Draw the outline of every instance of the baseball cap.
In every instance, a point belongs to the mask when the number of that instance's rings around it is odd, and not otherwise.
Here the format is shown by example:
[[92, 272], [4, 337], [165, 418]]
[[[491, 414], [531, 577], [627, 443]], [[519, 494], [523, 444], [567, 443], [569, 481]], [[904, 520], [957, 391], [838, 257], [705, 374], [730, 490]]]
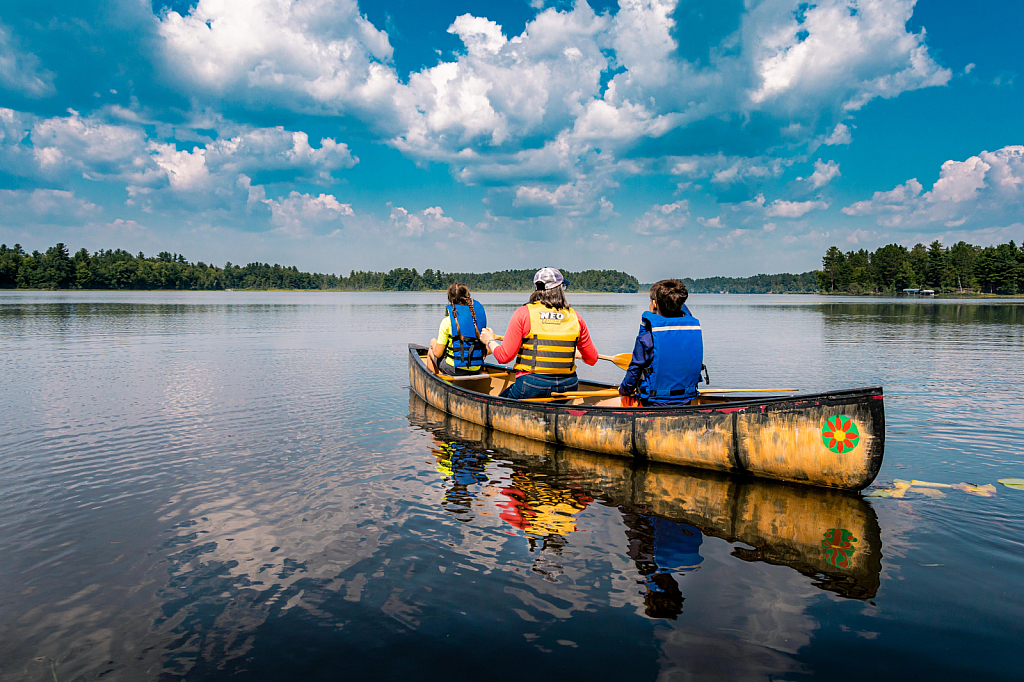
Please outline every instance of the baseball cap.
[[537, 271], [533, 280], [535, 288], [541, 288], [537, 285], [543, 283], [543, 289], [548, 290], [560, 286], [568, 287], [570, 282], [564, 278], [561, 272], [557, 269], [550, 267], [544, 267]]

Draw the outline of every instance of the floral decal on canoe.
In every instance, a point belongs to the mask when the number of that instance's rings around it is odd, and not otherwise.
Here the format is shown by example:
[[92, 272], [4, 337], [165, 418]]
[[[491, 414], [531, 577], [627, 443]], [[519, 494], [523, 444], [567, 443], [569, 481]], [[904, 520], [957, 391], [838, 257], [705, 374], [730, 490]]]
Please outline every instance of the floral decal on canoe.
[[820, 544], [824, 549], [825, 558], [828, 563], [839, 568], [850, 568], [850, 558], [857, 549], [852, 544], [858, 541], [848, 529], [833, 528], [826, 531]]
[[831, 452], [840, 453], [848, 452], [856, 448], [860, 440], [859, 430], [855, 422], [850, 418], [844, 415], [836, 415], [827, 419], [822, 427], [822, 442]]

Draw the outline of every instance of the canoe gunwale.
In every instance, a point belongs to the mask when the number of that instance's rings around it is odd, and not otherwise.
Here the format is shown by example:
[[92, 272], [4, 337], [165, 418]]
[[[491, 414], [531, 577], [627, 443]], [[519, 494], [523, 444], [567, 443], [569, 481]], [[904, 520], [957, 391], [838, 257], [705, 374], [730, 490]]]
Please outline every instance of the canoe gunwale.
[[[751, 398], [732, 401], [718, 405], [659, 406], [632, 407], [525, 402], [515, 399], [483, 394], [463, 387], [454, 382], [448, 382], [434, 374], [426, 365], [418, 352], [427, 348], [417, 344], [409, 344], [410, 355], [414, 358], [421, 372], [437, 384], [463, 397], [479, 402], [493, 402], [506, 405], [513, 405], [518, 409], [542, 412], [589, 411], [613, 413], [672, 415], [714, 412], [733, 413], [748, 407], [788, 407], [799, 408], [801, 403], [839, 402], [844, 403], [861, 398], [883, 397], [883, 388], [879, 386], [837, 390], [824, 393], [799, 394], [769, 398]], [[586, 383], [612, 390], [618, 386], [588, 380]], [[484, 363], [485, 369], [504, 370], [501, 366]]]

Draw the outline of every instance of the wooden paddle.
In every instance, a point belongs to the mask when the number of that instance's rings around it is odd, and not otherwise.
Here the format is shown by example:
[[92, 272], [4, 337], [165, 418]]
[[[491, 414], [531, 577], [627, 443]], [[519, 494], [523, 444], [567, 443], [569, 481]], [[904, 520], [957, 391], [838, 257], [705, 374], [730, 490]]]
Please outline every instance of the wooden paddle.
[[621, 353], [613, 356], [598, 354], [599, 358], [613, 363], [621, 369], [625, 370], [629, 368], [632, 357], [632, 353]]
[[760, 389], [734, 389], [712, 388], [698, 388], [698, 392], [701, 394], [716, 393], [753, 393], [776, 392], [794, 392], [800, 390], [795, 388], [782, 388]]
[[[594, 391], [583, 391], [552, 393], [550, 398], [531, 398], [522, 400], [528, 402], [550, 402], [577, 398], [600, 397], [615, 397], [620, 395], [617, 389], [606, 389]], [[771, 389], [716, 389], [698, 388], [698, 394], [719, 393], [751, 393], [774, 392], [793, 392], [800, 389], [783, 388]]]

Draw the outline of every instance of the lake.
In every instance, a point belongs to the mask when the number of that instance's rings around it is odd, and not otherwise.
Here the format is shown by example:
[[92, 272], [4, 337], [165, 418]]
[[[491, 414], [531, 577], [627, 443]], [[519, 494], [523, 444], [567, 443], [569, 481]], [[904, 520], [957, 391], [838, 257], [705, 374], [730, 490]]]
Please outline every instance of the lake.
[[[956, 301], [753, 295], [692, 295], [688, 305], [702, 324], [712, 386], [788, 386], [808, 390], [883, 385], [887, 424], [884, 465], [870, 492], [891, 487], [893, 479], [996, 485], [992, 498], [949, 488], [913, 488], [901, 498], [866, 497], [619, 460], [491, 434], [438, 413], [409, 394], [406, 346], [436, 336], [444, 294], [184, 292], [0, 292], [0, 542], [0, 680], [261, 680], [412, 679], [563, 680], [804, 679], [1020, 679], [1024, 577], [1024, 493], [995, 482], [1024, 474], [1024, 304], [1011, 301]], [[630, 351], [647, 296], [568, 292], [602, 354]], [[838, 561], [814, 550], [837, 517], [856, 540]], [[524, 294], [480, 294], [499, 334]], [[622, 371], [603, 361], [580, 376], [618, 382]]]

